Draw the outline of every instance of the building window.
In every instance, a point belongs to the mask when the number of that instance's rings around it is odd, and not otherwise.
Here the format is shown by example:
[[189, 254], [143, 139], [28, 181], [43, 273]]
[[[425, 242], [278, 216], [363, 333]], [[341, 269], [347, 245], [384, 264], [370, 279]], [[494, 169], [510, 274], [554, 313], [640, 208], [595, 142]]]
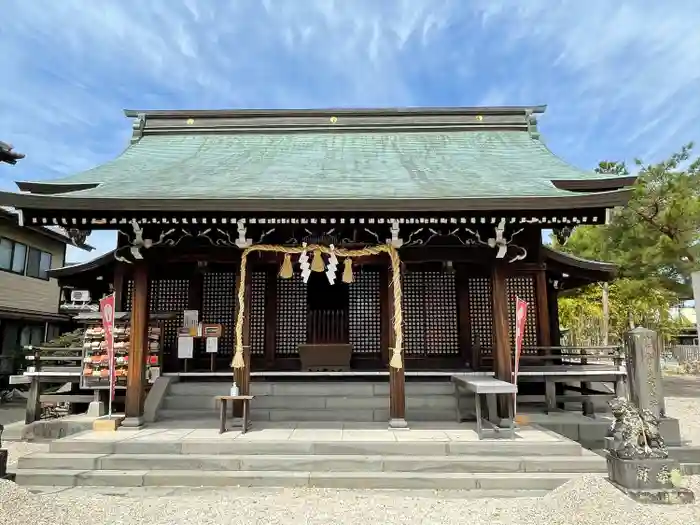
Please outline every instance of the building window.
[[28, 253], [26, 268], [26, 276], [47, 280], [48, 280], [48, 273], [47, 273], [51, 266], [51, 254], [30, 247]]
[[25, 245], [5, 238], [0, 238], [0, 269], [20, 274], [24, 274], [26, 258], [27, 248]]
[[0, 270], [9, 271], [15, 273], [45, 280], [49, 280], [48, 271], [51, 267], [52, 257], [50, 253], [42, 251], [8, 239], [0, 238]]

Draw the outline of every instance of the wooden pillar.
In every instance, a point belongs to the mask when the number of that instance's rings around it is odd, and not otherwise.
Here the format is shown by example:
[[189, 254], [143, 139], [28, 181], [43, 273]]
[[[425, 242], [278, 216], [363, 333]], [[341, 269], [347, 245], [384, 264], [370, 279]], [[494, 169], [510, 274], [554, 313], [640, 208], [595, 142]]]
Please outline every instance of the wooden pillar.
[[[250, 391], [250, 331], [251, 323], [250, 323], [252, 279], [252, 272], [247, 261], [248, 267], [246, 272], [245, 291], [244, 302], [245, 306], [243, 324], [242, 340], [243, 344], [243, 354], [245, 367], [241, 369], [234, 369], [234, 379], [239, 388], [240, 395], [248, 395]], [[242, 411], [243, 407], [241, 402], [233, 402], [233, 411], [234, 417], [242, 417]], [[237, 284], [240, 278], [240, 273], [237, 280]], [[235, 289], [238, 290], [238, 284]]]
[[462, 364], [466, 369], [467, 363], [471, 369], [475, 369], [479, 365], [475, 361], [472, 353], [469, 305], [469, 281], [467, 269], [464, 265], [455, 265], [456, 277], [456, 286], [458, 309], [458, 324], [459, 344]]
[[[491, 278], [492, 282], [493, 335], [494, 339], [493, 358], [495, 377], [503, 381], [512, 382], [512, 365], [508, 319], [508, 300], [506, 284], [507, 274], [507, 269], [503, 261], [494, 261]], [[508, 418], [508, 404], [512, 402], [512, 396], [498, 396], [498, 412], [500, 418]]]
[[[389, 428], [408, 428], [405, 416], [405, 358], [401, 369], [396, 369], [390, 366], [389, 367], [390, 415]], [[393, 287], [393, 276], [390, 271], [387, 288], [389, 291], [387, 304], [389, 360], [391, 357], [395, 344], [395, 332], [393, 327], [395, 311], [394, 312]]]
[[[188, 289], [188, 310], [195, 310], [199, 312], [199, 320], [203, 321], [203, 297], [204, 279], [203, 268], [200, 268], [198, 264], [195, 264], [191, 274]], [[203, 367], [198, 365], [202, 364], [205, 370], [210, 367], [210, 363], [199, 363], [202, 359], [202, 355], [201, 351], [197, 351], [203, 343], [203, 339], [194, 339], [193, 344], [194, 346], [193, 359], [186, 359], [182, 360], [178, 359], [178, 362], [183, 364], [185, 368], [184, 372], [193, 372]], [[209, 355], [204, 358], [210, 360]]]
[[134, 265], [133, 272], [133, 288], [131, 310], [129, 361], [127, 377], [127, 384], [125, 410], [125, 419], [122, 426], [129, 427], [139, 427], [143, 425], [143, 410], [145, 395], [145, 362], [148, 345], [148, 328], [149, 310], [148, 299], [149, 283], [148, 268], [145, 262], [141, 262]]
[[123, 298], [124, 286], [124, 279], [126, 271], [124, 262], [115, 261], [114, 275], [113, 280], [113, 287], [115, 298], [115, 308], [116, 312], [123, 312], [124, 310]]
[[561, 346], [561, 338], [559, 322], [558, 297], [557, 289], [556, 291], [551, 283], [547, 288], [548, 292], [548, 302], [550, 326], [550, 335], [552, 346]]
[[536, 306], [538, 345], [545, 347], [552, 346], [551, 332], [550, 313], [548, 302], [548, 290], [546, 274], [544, 269], [537, 271], [535, 275], [536, 299]]

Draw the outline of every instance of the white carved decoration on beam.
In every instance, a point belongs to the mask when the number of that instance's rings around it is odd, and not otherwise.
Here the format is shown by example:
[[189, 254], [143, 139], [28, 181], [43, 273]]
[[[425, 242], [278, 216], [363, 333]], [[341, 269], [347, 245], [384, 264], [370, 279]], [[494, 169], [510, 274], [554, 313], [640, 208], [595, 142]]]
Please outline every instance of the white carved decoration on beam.
[[505, 219], [501, 219], [498, 225], [495, 229], [495, 238], [489, 238], [487, 242], [488, 246], [492, 248], [497, 248], [496, 258], [501, 259], [505, 257], [508, 248], [508, 244], [503, 235], [505, 228]]
[[404, 243], [403, 244], [403, 240], [399, 236], [400, 230], [399, 221], [395, 219], [391, 221], [391, 239], [387, 239], [385, 243], [390, 244], [395, 248], [398, 249], [402, 247]]
[[332, 243], [330, 246], [331, 254], [330, 252], [328, 263], [326, 267], [326, 275], [330, 284], [332, 285], [335, 284], [337, 267], [338, 263], [338, 260], [334, 252], [334, 246]]
[[237, 227], [238, 237], [236, 240], [236, 244], [240, 249], [244, 249], [252, 245], [252, 239], [246, 237], [247, 230], [242, 219], [237, 222]]
[[[136, 260], [142, 260], [143, 258], [142, 250], [150, 249], [151, 247], [163, 244], [168, 236], [172, 234], [175, 230], [173, 229], [161, 233], [159, 239], [156, 243], [152, 239], [144, 238], [143, 235], [143, 230], [136, 220], [132, 220], [130, 224], [131, 224], [134, 236], [133, 239], [126, 233], [119, 231], [129, 239], [130, 246], [127, 247], [132, 256]], [[131, 261], [123, 257], [118, 254], [119, 249], [114, 252], [115, 256], [115, 260], [131, 264]]]

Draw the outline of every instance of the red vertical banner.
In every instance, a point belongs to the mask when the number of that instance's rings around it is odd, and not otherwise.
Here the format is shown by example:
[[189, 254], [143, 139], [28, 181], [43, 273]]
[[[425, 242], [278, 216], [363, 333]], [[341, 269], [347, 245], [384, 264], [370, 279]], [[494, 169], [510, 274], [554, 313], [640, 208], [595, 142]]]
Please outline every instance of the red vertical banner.
[[[525, 331], [527, 314], [528, 303], [516, 297], [515, 342], [514, 368], [513, 371], [513, 381], [517, 386], [517, 381], [521, 354]], [[515, 410], [517, 413], [517, 403]]]
[[111, 414], [111, 403], [114, 399], [116, 379], [115, 375], [116, 371], [115, 355], [114, 350], [114, 334], [113, 336], [114, 321], [115, 295], [112, 294], [100, 300], [100, 308], [104, 332], [105, 332], [105, 340], [107, 347], [107, 352], [109, 364], [110, 392], [110, 416]]

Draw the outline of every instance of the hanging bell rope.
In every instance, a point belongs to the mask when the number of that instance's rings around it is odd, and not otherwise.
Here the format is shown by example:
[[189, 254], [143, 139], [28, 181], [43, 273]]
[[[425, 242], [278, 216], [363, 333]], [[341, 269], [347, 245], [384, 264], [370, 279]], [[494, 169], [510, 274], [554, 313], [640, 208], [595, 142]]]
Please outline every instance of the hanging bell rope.
[[[392, 273], [392, 287], [394, 306], [393, 326], [395, 338], [390, 364], [392, 368], [399, 369], [403, 368], [402, 351], [403, 336], [402, 329], [402, 309], [401, 262], [398, 252], [394, 246], [387, 244], [355, 250], [336, 248], [334, 251], [337, 256], [346, 258], [345, 266], [347, 270], [347, 259], [387, 253], [390, 257]], [[243, 327], [245, 315], [245, 302], [247, 259], [249, 253], [257, 251], [264, 252], [282, 253], [286, 255], [300, 254], [308, 250], [322, 254], [330, 254], [331, 250], [327, 247], [319, 245], [314, 245], [299, 247], [289, 247], [278, 245], [267, 245], [261, 244], [247, 247], [243, 251], [241, 255], [240, 277], [237, 294], [238, 309], [236, 313], [235, 334], [235, 348], [232, 367], [236, 369], [245, 368], [245, 362], [243, 358]], [[350, 262], [350, 272], [353, 264]]]
[[352, 264], [352, 258], [349, 257], [344, 259], [344, 267], [342, 277], [342, 282], [349, 284], [354, 282], [354, 278]]

